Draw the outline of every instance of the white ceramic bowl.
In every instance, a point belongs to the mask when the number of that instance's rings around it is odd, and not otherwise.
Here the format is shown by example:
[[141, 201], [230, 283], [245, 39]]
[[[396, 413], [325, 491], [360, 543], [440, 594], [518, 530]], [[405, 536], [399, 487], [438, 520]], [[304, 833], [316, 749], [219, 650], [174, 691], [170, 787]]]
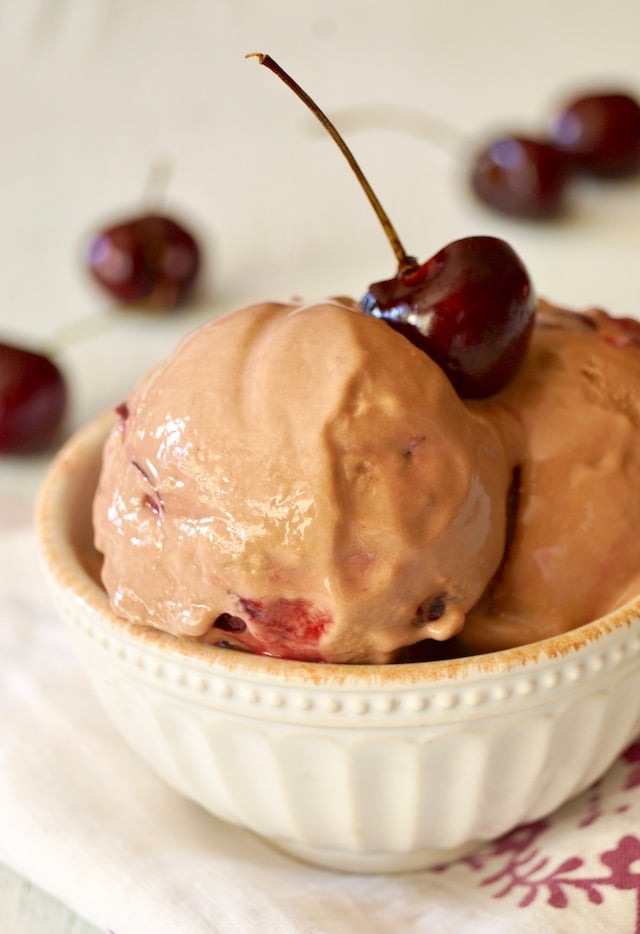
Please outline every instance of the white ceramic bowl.
[[450, 661], [384, 666], [342, 666], [282, 661], [203, 645], [121, 621], [111, 610], [98, 576], [99, 558], [93, 549], [90, 506], [99, 467], [101, 446], [109, 420], [100, 419], [74, 437], [55, 460], [42, 489], [37, 518], [44, 564], [52, 593], [105, 709], [126, 740], [167, 783], [217, 816], [250, 829], [291, 854], [328, 867], [352, 871], [396, 871], [430, 866], [455, 857], [523, 822], [539, 819], [596, 780], [640, 728], [640, 602], [570, 633], [519, 649]]

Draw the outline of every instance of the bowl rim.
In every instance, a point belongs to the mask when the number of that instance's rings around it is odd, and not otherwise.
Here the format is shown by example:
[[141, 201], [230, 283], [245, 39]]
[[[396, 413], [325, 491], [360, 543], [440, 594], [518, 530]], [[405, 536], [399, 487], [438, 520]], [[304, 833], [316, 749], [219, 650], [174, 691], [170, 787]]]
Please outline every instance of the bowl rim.
[[95, 465], [107, 435], [116, 420], [115, 412], [110, 411], [102, 414], [74, 433], [66, 442], [50, 464], [40, 488], [35, 509], [35, 523], [41, 559], [46, 570], [57, 586], [111, 630], [138, 644], [141, 649], [148, 648], [225, 673], [288, 681], [294, 678], [329, 687], [349, 683], [355, 686], [414, 686], [433, 682], [462, 680], [468, 675], [511, 673], [532, 668], [541, 663], [563, 661], [608, 634], [631, 625], [640, 614], [640, 597], [605, 616], [564, 633], [521, 646], [482, 654], [449, 659], [395, 664], [362, 664], [305, 662], [230, 650], [185, 637], [177, 637], [158, 629], [130, 622], [120, 617], [112, 610], [105, 590], [93, 579], [64, 530], [64, 522], [77, 478], [89, 461]]

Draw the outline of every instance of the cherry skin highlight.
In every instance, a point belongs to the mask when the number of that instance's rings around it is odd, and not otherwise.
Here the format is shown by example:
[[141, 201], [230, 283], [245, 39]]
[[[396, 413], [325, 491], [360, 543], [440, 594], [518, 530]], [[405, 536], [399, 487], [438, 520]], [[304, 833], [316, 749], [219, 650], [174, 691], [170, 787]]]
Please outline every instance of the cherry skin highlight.
[[558, 215], [562, 211], [567, 181], [571, 174], [572, 159], [549, 143], [514, 135], [507, 135], [495, 139], [477, 154], [471, 167], [470, 182], [472, 189], [478, 198], [493, 209], [507, 215], [529, 219], [548, 218]]
[[570, 102], [553, 120], [550, 131], [551, 142], [559, 149], [570, 155], [579, 167], [594, 174], [606, 176], [627, 176], [640, 170], [640, 103], [628, 94], [615, 92], [584, 95]]
[[6, 343], [0, 343], [0, 453], [31, 453], [45, 448], [53, 441], [62, 421], [66, 403], [66, 386], [61, 372], [49, 357]]
[[485, 236], [474, 236], [452, 242], [420, 266], [416, 265], [388, 280], [372, 284], [361, 301], [362, 311], [386, 321], [439, 364], [461, 396], [467, 398], [482, 398], [494, 394], [513, 378], [526, 351], [533, 326], [536, 300], [526, 269], [513, 249], [501, 239]]
[[175, 220], [161, 215], [149, 214], [124, 220], [97, 233], [90, 241], [87, 253], [87, 265], [94, 279], [112, 298], [121, 303], [143, 303], [153, 308], [169, 309], [181, 304], [192, 288], [200, 267], [200, 251], [194, 236]]

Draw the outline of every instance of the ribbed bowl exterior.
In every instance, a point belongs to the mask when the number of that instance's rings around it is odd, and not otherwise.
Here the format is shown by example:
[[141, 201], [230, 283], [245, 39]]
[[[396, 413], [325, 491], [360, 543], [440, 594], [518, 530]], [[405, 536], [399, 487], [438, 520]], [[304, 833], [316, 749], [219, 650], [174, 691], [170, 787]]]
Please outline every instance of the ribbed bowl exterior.
[[110, 417], [94, 422], [71, 440], [55, 460], [39, 497], [37, 522], [44, 568], [51, 592], [108, 715], [134, 750], [170, 785], [217, 816], [248, 828], [295, 856], [339, 870], [383, 872], [422, 868], [447, 861], [523, 823], [541, 818], [596, 780], [640, 729], [640, 601], [573, 632], [519, 649], [466, 659], [397, 666], [341, 666], [281, 661], [177, 639], [147, 628], [130, 625], [114, 616], [99, 582], [91, 528], [91, 503], [99, 468], [102, 443]]
[[247, 827], [284, 850], [318, 864], [349, 871], [396, 871], [430, 866], [446, 861], [521, 824], [544, 816], [595, 780], [640, 729], [640, 622], [635, 619], [566, 656], [506, 671], [474, 670], [466, 677], [368, 686], [357, 682], [318, 684], [296, 678], [294, 663], [290, 679], [250, 676], [211, 669], [206, 663], [139, 643], [128, 631], [119, 631], [51, 579], [55, 598], [106, 712], [131, 746], [167, 783], [220, 818]]

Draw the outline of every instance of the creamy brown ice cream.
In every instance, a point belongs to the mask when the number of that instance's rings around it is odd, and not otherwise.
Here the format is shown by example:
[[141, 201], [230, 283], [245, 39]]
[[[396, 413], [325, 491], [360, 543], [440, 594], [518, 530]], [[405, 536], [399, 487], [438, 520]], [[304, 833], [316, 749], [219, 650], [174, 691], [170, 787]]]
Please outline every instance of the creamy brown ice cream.
[[94, 506], [96, 545], [104, 555], [103, 579], [116, 611], [128, 619], [183, 634], [278, 656], [327, 661], [387, 662], [399, 648], [425, 638], [445, 639], [457, 632], [498, 567], [504, 551], [507, 494], [513, 466], [493, 420], [480, 410], [466, 407], [436, 364], [383, 322], [362, 314], [354, 303], [335, 300], [316, 305], [259, 304], [225, 315], [188, 338], [169, 360], [149, 374], [130, 397], [106, 445], [103, 471]]
[[[437, 365], [384, 322], [361, 313], [348, 299], [312, 305], [258, 304], [224, 316], [189, 337], [168, 361], [150, 373], [129, 398], [106, 445], [102, 476], [94, 506], [95, 543], [104, 556], [103, 579], [116, 611], [128, 619], [175, 633], [282, 657], [337, 662], [389, 662], [420, 640], [448, 640], [446, 654], [467, 654], [521, 645], [574, 628], [621, 606], [640, 591], [640, 324], [595, 311], [579, 315], [541, 303], [530, 348], [515, 379], [498, 394], [483, 402], [463, 403]], [[427, 653], [404, 652], [401, 660], [431, 656]]]
[[640, 338], [640, 324], [595, 311], [580, 315], [542, 304], [539, 308], [535, 332], [524, 364], [514, 381], [493, 401], [503, 434], [511, 434], [516, 445], [520, 445], [520, 488], [512, 538], [503, 565], [481, 601], [468, 616], [460, 642], [465, 650], [485, 651], [523, 644], [566, 631], [610, 612], [640, 593]]

